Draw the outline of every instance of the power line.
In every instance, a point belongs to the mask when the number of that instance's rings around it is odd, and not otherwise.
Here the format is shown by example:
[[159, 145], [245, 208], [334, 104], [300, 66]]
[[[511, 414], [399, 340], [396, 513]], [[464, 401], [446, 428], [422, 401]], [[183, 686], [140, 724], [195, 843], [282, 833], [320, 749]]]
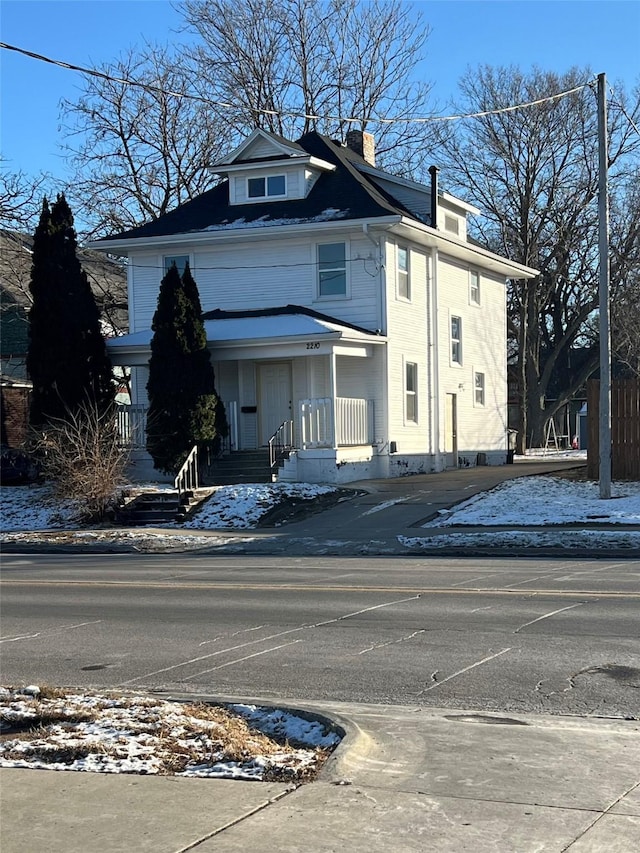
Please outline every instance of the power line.
[[[154, 93], [181, 99], [193, 100], [223, 109], [237, 109], [237, 104], [214, 100], [194, 93], [173, 91], [151, 84], [114, 76], [96, 69], [88, 68], [65, 62], [12, 45], [0, 41], [0, 48], [12, 51], [36, 60], [122, 85], [136, 87]], [[495, 109], [465, 114], [457, 114], [445, 116], [424, 116], [393, 118], [369, 118], [367, 122], [381, 124], [420, 124], [478, 118], [505, 113], [554, 101], [580, 91], [596, 82], [591, 80], [570, 89], [532, 101]], [[363, 118], [312, 114], [294, 110], [278, 110], [254, 107], [247, 105], [248, 109], [257, 114], [290, 118], [301, 118], [309, 120], [325, 120], [359, 124]]]

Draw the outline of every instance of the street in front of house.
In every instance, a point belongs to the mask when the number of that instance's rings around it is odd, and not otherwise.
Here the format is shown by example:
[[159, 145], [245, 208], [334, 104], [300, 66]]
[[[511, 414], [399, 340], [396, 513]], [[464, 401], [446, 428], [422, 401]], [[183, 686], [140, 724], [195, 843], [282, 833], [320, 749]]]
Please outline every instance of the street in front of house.
[[[640, 589], [638, 561], [481, 559], [221, 557], [186, 555], [17, 555], [5, 557], [3, 601], [3, 678], [158, 692], [174, 697], [261, 700], [317, 710], [344, 723], [348, 735], [319, 781], [293, 791], [288, 785], [121, 777], [5, 770], [3, 851], [46, 848], [50, 851], [183, 850], [193, 844], [196, 851], [277, 850], [399, 850], [586, 851], [637, 849], [640, 833], [637, 687], [640, 681], [636, 614]], [[32, 848], [15, 843], [26, 820], [30, 825]], [[37, 816], [25, 803], [27, 787], [40, 804]]]

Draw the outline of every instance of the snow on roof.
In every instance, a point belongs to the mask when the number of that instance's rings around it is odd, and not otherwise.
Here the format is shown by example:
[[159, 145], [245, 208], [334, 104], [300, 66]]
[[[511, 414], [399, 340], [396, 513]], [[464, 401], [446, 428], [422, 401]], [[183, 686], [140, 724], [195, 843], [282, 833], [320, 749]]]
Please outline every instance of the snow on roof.
[[[323, 335], [333, 338], [345, 338], [360, 340], [381, 339], [376, 334], [354, 329], [340, 323], [300, 314], [281, 314], [273, 316], [232, 317], [221, 319], [209, 319], [204, 321], [207, 342], [220, 343], [251, 340], [256, 341], [294, 337], [308, 338]], [[153, 333], [151, 329], [141, 331], [109, 340], [107, 346], [109, 350], [127, 349], [133, 347], [149, 347]]]
[[251, 221], [247, 221], [244, 216], [233, 221], [210, 225], [203, 230], [207, 231], [219, 231], [239, 229], [257, 228], [275, 226], [294, 225], [343, 219], [349, 217], [349, 210], [341, 210], [334, 208], [326, 208], [320, 214], [310, 217], [272, 218], [268, 214]]

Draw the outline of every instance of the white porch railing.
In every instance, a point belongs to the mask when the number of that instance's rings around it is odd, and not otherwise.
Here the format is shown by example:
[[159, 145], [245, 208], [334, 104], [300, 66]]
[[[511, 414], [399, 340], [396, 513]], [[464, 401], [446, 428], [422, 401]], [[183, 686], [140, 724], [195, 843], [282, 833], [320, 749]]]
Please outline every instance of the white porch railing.
[[117, 405], [117, 423], [118, 441], [121, 446], [135, 449], [146, 447], [146, 436], [147, 406], [139, 404], [133, 404], [129, 405]]
[[[117, 421], [118, 441], [121, 446], [135, 449], [146, 448], [147, 406], [140, 404], [123, 405], [117, 405]], [[236, 401], [225, 402], [225, 409], [230, 433], [225, 441], [231, 451], [238, 449], [238, 426], [237, 405]]]
[[356, 446], [369, 444], [373, 442], [374, 409], [372, 400], [337, 397], [335, 403], [335, 420], [333, 416], [333, 407], [331, 398], [306, 399], [300, 402], [301, 438], [300, 445], [302, 449], [327, 447]]

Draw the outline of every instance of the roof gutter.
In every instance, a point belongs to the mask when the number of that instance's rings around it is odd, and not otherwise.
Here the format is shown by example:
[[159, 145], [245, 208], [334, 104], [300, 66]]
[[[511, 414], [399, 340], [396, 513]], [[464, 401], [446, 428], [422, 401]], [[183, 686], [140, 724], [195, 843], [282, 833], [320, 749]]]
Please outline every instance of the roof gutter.
[[403, 218], [399, 215], [362, 219], [347, 219], [298, 223], [289, 225], [276, 224], [257, 227], [240, 227], [236, 229], [221, 228], [221, 229], [151, 237], [138, 237], [112, 240], [105, 238], [88, 242], [86, 247], [111, 254], [114, 249], [126, 250], [165, 247], [178, 244], [182, 245], [247, 240], [256, 241], [270, 237], [275, 229], [279, 235], [309, 234], [309, 232], [345, 230], [345, 228], [361, 230], [364, 225], [380, 225], [386, 227], [400, 223]]

